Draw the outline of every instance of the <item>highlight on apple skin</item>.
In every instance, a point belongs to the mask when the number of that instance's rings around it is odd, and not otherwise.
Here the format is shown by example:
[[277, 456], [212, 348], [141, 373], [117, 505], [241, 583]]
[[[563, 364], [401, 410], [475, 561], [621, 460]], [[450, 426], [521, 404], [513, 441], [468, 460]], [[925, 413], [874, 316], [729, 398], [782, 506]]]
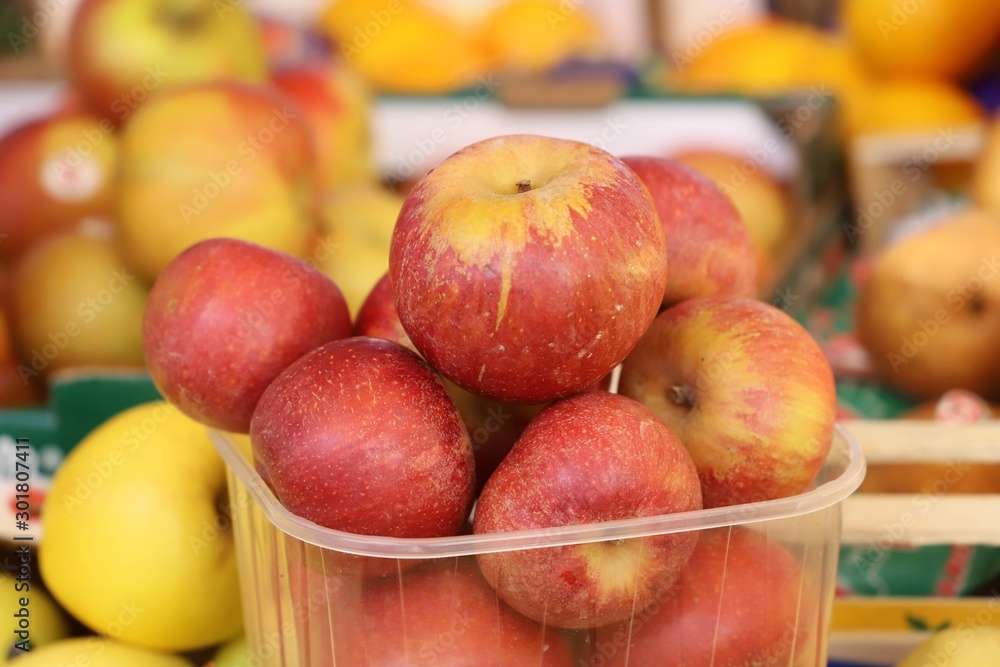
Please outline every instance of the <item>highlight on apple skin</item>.
[[445, 376], [467, 389], [496, 399], [539, 404], [576, 393], [602, 378], [628, 354], [657, 313], [668, 276], [665, 236], [647, 189], [624, 163], [603, 150], [578, 142], [527, 135], [513, 135], [484, 140], [460, 150], [425, 176], [411, 191], [396, 224], [390, 254], [391, 285], [401, 322], [418, 350]]
[[836, 406], [835, 386], [830, 365], [812, 336], [787, 314], [769, 304], [751, 299], [723, 297], [705, 297], [685, 301], [661, 312], [637, 346], [623, 364], [619, 387], [620, 393], [642, 402], [674, 430], [693, 458], [701, 480], [705, 507], [718, 507], [788, 497], [805, 491], [818, 474], [832, 444]]
[[[656, 415], [633, 399], [595, 390], [553, 403], [531, 422], [509, 454], [486, 483], [475, 510], [474, 534], [482, 534], [637, 518], [702, 509], [701, 491], [694, 464], [678, 438]], [[695, 547], [696, 531], [644, 538], [481, 554], [477, 558], [481, 569], [502, 600], [527, 617], [556, 627], [585, 628], [610, 624], [628, 618], [635, 606], [643, 604], [673, 583]]]
[[351, 324], [346, 302], [336, 285], [316, 269], [291, 256], [235, 239], [212, 239], [193, 246], [176, 258], [158, 278], [148, 298], [143, 321], [143, 346], [150, 375], [161, 394], [193, 419], [222, 430], [247, 433], [255, 406], [269, 384], [295, 359], [329, 341], [350, 336]]

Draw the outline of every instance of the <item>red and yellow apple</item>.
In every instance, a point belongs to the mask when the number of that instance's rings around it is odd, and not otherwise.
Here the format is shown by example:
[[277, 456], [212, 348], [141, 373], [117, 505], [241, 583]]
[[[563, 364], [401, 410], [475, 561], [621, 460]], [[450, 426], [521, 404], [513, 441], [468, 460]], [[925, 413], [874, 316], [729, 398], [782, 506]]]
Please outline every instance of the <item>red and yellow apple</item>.
[[606, 375], [634, 346], [659, 309], [667, 278], [666, 240], [649, 193], [631, 170], [617, 158], [588, 144], [530, 135], [513, 135], [484, 140], [460, 150], [427, 174], [408, 195], [396, 225], [390, 255], [391, 285], [401, 322], [417, 349], [445, 376], [473, 392], [509, 402], [540, 403], [577, 393]]
[[674, 430], [693, 457], [701, 480], [705, 508], [775, 499], [802, 493], [817, 476], [832, 443], [836, 403], [833, 375], [829, 364], [811, 335], [790, 316], [769, 304], [749, 299], [725, 297], [705, 297], [684, 301], [662, 312], [624, 363], [618, 391], [645, 404]]
[[[328, 343], [298, 359], [275, 379], [262, 396], [253, 415], [250, 432], [255, 467], [286, 509], [321, 526], [358, 534], [391, 537], [431, 537], [457, 534], [466, 522], [474, 491], [474, 463], [469, 439], [459, 415], [436, 373], [420, 357], [393, 341], [366, 337], [353, 337]], [[344, 557], [345, 569], [357, 561], [372, 575], [383, 565], [386, 571], [397, 571], [396, 561]]]
[[324, 343], [351, 335], [349, 312], [339, 289], [326, 276], [296, 258], [235, 239], [211, 239], [191, 247], [171, 263], [154, 284], [143, 320], [142, 338], [150, 374], [160, 393], [192, 418], [211, 426], [235, 432], [247, 433], [256, 404], [270, 383], [293, 361]]
[[[634, 400], [597, 390], [555, 402], [534, 419], [486, 484], [475, 508], [474, 534], [487, 534], [647, 517], [701, 509], [701, 492], [694, 464], [678, 438], [655, 414]], [[527, 617], [556, 627], [587, 628], [618, 622], [671, 586], [692, 553], [698, 536], [693, 532], [650, 537], [478, 554], [480, 568], [501, 599]]]
[[377, 176], [375, 167], [369, 118], [372, 105], [370, 93], [362, 79], [345, 64], [335, 59], [327, 62], [286, 68], [272, 74], [273, 83], [296, 101], [303, 110], [316, 139], [318, 148], [318, 177], [321, 188], [327, 189], [362, 183], [373, 184]]
[[640, 178], [651, 194], [666, 235], [669, 270], [663, 301], [665, 306], [690, 298], [717, 295], [753, 297], [757, 289], [757, 257], [745, 224], [730, 199], [707, 177], [678, 161], [655, 157], [633, 156], [622, 159]]
[[69, 35], [68, 64], [71, 84], [93, 112], [109, 122], [120, 124], [148, 99], [170, 89], [186, 85], [221, 80], [263, 82], [267, 75], [267, 64], [261, 35], [254, 18], [240, 3], [209, 0], [83, 0], [75, 14]]
[[0, 139], [0, 236], [0, 260], [13, 261], [42, 237], [70, 229], [74, 224], [87, 217], [104, 217], [111, 214], [113, 202], [113, 190], [118, 157], [117, 141], [111, 123], [80, 113], [61, 113], [34, 120], [18, 127]]
[[148, 279], [153, 279], [182, 251], [200, 241], [217, 237], [238, 238], [304, 258], [315, 234], [316, 197], [315, 180], [315, 154], [312, 137], [299, 106], [277, 90], [234, 83], [219, 83], [174, 90], [148, 102], [131, 117], [121, 134], [121, 165], [116, 202], [121, 250], [133, 269]]
[[590, 664], [617, 667], [743, 667], [793, 664], [797, 646], [802, 647], [805, 634], [818, 631], [801, 623], [799, 611], [805, 574], [793, 557], [781, 546], [761, 534], [739, 527], [716, 529], [702, 533], [692, 556], [673, 589], [651, 603], [637, 606], [631, 620], [597, 630], [595, 654]]

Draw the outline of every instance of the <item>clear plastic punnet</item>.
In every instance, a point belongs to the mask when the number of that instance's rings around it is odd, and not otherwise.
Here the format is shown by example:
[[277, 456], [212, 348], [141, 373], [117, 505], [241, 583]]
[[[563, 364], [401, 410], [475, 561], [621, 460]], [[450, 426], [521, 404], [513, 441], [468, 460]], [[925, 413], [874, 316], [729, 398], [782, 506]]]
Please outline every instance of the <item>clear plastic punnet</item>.
[[[250, 663], [262, 667], [530, 667], [826, 667], [830, 615], [836, 586], [842, 501], [859, 486], [866, 471], [859, 443], [839, 425], [824, 467], [810, 489], [796, 496], [750, 504], [636, 519], [516, 532], [421, 539], [385, 538], [350, 534], [321, 527], [284, 509], [229, 435], [213, 431], [212, 440], [226, 462]], [[511, 597], [486, 580], [479, 566], [484, 554], [535, 550], [531, 562], [551, 569], [553, 579], [568, 576], [559, 566], [566, 551], [585, 552], [599, 575], [621, 588], [623, 575], [635, 578], [635, 594], [623, 618], [597, 627], [558, 627], [544, 617], [546, 590], [533, 591], [544, 611], [523, 615], [509, 603]], [[692, 556], [677, 578], [652, 587], [643, 576], [645, 543], [682, 533], [698, 536]]]

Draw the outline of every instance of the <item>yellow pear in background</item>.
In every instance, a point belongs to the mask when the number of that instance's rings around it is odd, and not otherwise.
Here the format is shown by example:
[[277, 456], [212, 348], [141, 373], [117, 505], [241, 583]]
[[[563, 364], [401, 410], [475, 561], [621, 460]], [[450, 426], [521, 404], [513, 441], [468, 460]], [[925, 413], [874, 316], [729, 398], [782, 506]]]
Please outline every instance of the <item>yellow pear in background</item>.
[[97, 637], [83, 637], [58, 642], [30, 652], [20, 657], [13, 663], [21, 667], [55, 667], [85, 665], [89, 667], [192, 667], [192, 663], [178, 656], [162, 654], [125, 645]]
[[152, 402], [120, 413], [91, 432], [71, 453], [56, 474], [42, 514], [46, 532], [39, 554], [40, 572], [52, 595], [81, 622], [97, 633], [135, 645], [159, 650], [178, 651], [211, 646], [238, 636], [242, 626], [235, 548], [228, 509], [225, 465], [209, 441], [204, 427], [164, 402]]
[[937, 667], [995, 667], [1000, 651], [1000, 628], [966, 624], [944, 630], [936, 633], [926, 640], [912, 653], [896, 667], [923, 667], [933, 665]]

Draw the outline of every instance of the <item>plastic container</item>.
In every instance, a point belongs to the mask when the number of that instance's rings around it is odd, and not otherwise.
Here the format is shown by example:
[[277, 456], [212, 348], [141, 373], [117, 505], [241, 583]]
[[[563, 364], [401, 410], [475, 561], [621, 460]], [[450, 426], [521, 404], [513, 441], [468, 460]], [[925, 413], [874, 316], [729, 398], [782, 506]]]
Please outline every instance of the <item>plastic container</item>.
[[[379, 538], [332, 531], [289, 513], [280, 505], [236, 445], [220, 432], [211, 435], [229, 470], [230, 496], [251, 665], [298, 667], [388, 665], [523, 667], [530, 665], [589, 667], [700, 667], [763, 666], [826, 667], [830, 615], [836, 584], [842, 501], [858, 487], [865, 475], [865, 463], [858, 443], [839, 425], [827, 461], [810, 491], [785, 499], [657, 517], [500, 534], [424, 539]], [[655, 588], [655, 595], [636, 596], [625, 621], [611, 626], [568, 630], [526, 620], [503, 603], [476, 568], [478, 554], [536, 549], [539, 556], [558, 556], [583, 543], [610, 578], [637, 575], [615, 565], [638, 563], [642, 575], [642, 548], [652, 536], [698, 531], [698, 546], [679, 581]], [[358, 562], [386, 573], [379, 577], [362, 577]], [[553, 564], [553, 577], [567, 576]]]

